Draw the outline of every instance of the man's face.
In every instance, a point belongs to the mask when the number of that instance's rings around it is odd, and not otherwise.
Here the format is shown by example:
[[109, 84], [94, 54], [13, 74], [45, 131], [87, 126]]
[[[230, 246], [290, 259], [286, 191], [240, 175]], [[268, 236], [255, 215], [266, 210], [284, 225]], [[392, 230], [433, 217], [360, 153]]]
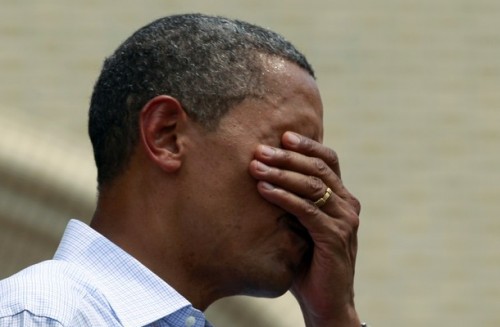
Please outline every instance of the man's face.
[[263, 99], [247, 99], [223, 117], [216, 131], [207, 132], [200, 129], [191, 136], [186, 144], [188, 152], [180, 172], [183, 178], [182, 191], [187, 195], [184, 202], [179, 204], [179, 212], [182, 212], [182, 233], [189, 238], [191, 246], [184, 254], [185, 264], [192, 266], [193, 278], [202, 278], [207, 281], [207, 287], [222, 288], [214, 291], [227, 295], [244, 293], [253, 295], [270, 296], [280, 295], [289, 288], [307, 248], [307, 242], [291, 229], [283, 209], [269, 203], [260, 196], [257, 190], [257, 181], [251, 177], [248, 171], [250, 162], [253, 158], [257, 145], [262, 144], [279, 147], [284, 131], [293, 131], [319, 141], [322, 139], [322, 104], [317, 86], [313, 78], [301, 68], [284, 60], [274, 58], [265, 60], [267, 80], [266, 86], [269, 91]]

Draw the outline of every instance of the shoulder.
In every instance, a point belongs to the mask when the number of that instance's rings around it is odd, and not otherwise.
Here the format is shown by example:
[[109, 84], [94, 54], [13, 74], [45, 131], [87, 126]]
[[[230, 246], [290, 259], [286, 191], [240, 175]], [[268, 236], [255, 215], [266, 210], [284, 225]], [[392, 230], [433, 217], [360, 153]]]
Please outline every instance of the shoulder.
[[92, 320], [94, 316], [103, 316], [107, 311], [111, 315], [111, 310], [106, 300], [99, 291], [97, 286], [90, 276], [76, 265], [66, 262], [54, 260], [50, 260], [32, 266], [0, 282], [0, 321], [17, 315], [21, 318], [27, 313], [37, 319], [48, 319], [55, 321], [64, 326], [72, 324], [77, 319], [84, 321]]

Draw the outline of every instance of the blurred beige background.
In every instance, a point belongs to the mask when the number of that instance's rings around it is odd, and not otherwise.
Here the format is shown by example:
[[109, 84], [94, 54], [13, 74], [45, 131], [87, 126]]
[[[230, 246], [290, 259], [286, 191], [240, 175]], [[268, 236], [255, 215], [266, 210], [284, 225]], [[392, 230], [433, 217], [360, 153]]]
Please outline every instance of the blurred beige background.
[[[0, 0], [0, 277], [4, 277], [31, 263], [51, 257], [68, 218], [75, 217], [88, 221], [92, 213], [95, 196], [95, 172], [85, 128], [88, 100], [102, 61], [133, 31], [154, 19], [168, 14], [195, 11], [236, 17], [269, 27], [283, 34], [305, 52], [316, 69], [325, 107], [326, 142], [340, 153], [345, 183], [362, 200], [363, 206], [356, 288], [359, 314], [374, 326], [500, 326], [500, 124], [500, 1], [490, 0], [276, 1], [221, 1], [128, 1]], [[290, 295], [274, 300], [235, 298], [217, 304], [207, 312], [217, 326], [303, 326], [298, 308]]]

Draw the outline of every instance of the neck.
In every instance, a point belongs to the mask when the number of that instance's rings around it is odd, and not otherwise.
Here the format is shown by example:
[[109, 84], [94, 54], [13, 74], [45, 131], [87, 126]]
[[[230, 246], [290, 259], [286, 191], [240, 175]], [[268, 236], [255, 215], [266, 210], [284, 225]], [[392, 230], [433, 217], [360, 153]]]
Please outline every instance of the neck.
[[[171, 196], [166, 190], [153, 190], [149, 187], [146, 193], [144, 187], [125, 178], [114, 181], [112, 185], [104, 187], [99, 195], [98, 204], [90, 225], [94, 229], [110, 240], [132, 256], [174, 288], [197, 308], [204, 311], [210, 304], [221, 297], [219, 292], [201, 275], [197, 266], [196, 249], [192, 247], [190, 236], [185, 234], [178, 221], [183, 218], [175, 216], [176, 211], [174, 207], [169, 207], [168, 203], [176, 203], [175, 196]], [[154, 194], [162, 194], [160, 202], [156, 201]], [[148, 197], [142, 196], [148, 193]]]

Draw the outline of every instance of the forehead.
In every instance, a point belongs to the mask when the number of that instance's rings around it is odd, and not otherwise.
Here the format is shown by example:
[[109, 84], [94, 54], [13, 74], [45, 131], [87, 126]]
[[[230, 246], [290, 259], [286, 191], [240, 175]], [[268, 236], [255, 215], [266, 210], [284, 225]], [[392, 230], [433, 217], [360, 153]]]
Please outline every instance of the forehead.
[[315, 81], [306, 71], [294, 64], [279, 58], [267, 58], [262, 62], [265, 66], [263, 80], [265, 92], [263, 96], [258, 98], [250, 98], [245, 100], [230, 111], [223, 118], [219, 127], [223, 129], [228, 142], [234, 141], [260, 143], [278, 146], [282, 135], [285, 131], [293, 131], [314, 139], [321, 142], [323, 133], [322, 116], [322, 106], [320, 94]]
[[281, 132], [291, 130], [317, 140], [321, 140], [323, 132], [323, 109], [320, 94], [316, 82], [312, 76], [302, 68], [281, 58], [273, 57], [265, 57], [263, 61], [265, 69], [265, 75], [266, 93], [263, 101], [267, 106], [267, 113], [271, 118], [268, 123], [273, 123], [282, 128]]

